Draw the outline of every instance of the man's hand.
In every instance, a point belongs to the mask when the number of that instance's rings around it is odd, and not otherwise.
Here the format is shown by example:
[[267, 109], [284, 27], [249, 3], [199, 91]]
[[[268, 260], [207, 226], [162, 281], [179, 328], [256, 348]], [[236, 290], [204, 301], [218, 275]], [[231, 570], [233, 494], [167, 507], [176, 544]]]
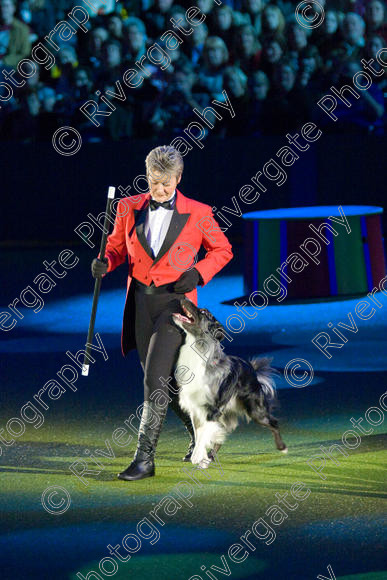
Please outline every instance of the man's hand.
[[98, 258], [94, 259], [91, 264], [91, 268], [92, 276], [95, 278], [100, 278], [107, 273], [108, 264], [108, 260], [106, 257], [101, 260]]
[[194, 267], [192, 269], [183, 273], [177, 281], [174, 286], [174, 291], [177, 293], [184, 293], [192, 291], [197, 286], [200, 281], [201, 277], [198, 271]]

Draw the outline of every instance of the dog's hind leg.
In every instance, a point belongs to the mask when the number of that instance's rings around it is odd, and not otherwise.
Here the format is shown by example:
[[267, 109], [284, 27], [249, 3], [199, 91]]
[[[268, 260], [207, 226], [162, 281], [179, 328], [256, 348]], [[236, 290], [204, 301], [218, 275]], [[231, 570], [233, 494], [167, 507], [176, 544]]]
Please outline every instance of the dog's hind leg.
[[279, 450], [283, 453], [287, 453], [288, 449], [286, 445], [282, 440], [278, 426], [278, 421], [271, 416], [269, 414], [269, 424], [268, 426], [271, 431], [272, 432], [276, 447]]
[[210, 463], [214, 461], [214, 455], [217, 455], [222, 445], [218, 443], [217, 443], [212, 446], [210, 451], [208, 453], [208, 460], [205, 460], [204, 464], [200, 464], [200, 467], [205, 467], [203, 468], [209, 467]]
[[276, 447], [279, 450], [283, 453], [287, 453], [288, 449], [286, 445], [282, 440], [278, 426], [278, 421], [268, 413], [262, 413], [262, 410], [252, 410], [249, 414], [252, 419], [257, 423], [261, 425], [270, 429], [273, 435]]

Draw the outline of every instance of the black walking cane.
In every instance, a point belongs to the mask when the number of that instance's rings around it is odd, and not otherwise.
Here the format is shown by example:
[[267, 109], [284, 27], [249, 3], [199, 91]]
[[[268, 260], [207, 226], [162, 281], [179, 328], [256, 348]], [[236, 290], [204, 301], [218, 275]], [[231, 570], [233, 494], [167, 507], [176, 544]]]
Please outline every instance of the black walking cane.
[[[89, 370], [89, 357], [91, 349], [89, 345], [92, 344], [94, 333], [94, 328], [99, 297], [101, 285], [102, 277], [98, 277], [95, 281], [91, 314], [87, 338], [87, 342], [82, 372], [82, 376], [88, 376]], [[102, 236], [99, 259], [102, 260], [105, 256], [105, 252], [111, 214], [111, 203], [115, 196], [115, 187], [109, 185], [108, 191], [107, 202]]]

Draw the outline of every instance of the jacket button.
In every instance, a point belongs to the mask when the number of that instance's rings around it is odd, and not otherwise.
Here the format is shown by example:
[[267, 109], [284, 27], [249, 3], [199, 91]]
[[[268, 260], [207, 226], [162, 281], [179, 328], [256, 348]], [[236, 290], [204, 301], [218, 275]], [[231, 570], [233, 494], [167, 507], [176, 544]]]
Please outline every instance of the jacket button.
[[139, 259], [138, 262], [141, 262], [141, 259]]

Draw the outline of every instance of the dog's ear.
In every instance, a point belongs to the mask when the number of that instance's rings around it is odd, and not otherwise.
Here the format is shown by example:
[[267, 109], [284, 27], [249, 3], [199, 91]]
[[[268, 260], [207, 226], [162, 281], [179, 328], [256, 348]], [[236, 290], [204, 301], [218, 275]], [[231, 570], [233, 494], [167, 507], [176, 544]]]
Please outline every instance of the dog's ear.
[[225, 331], [223, 325], [217, 321], [216, 322], [212, 330], [212, 336], [217, 340], [220, 342], [224, 339], [225, 335]]

